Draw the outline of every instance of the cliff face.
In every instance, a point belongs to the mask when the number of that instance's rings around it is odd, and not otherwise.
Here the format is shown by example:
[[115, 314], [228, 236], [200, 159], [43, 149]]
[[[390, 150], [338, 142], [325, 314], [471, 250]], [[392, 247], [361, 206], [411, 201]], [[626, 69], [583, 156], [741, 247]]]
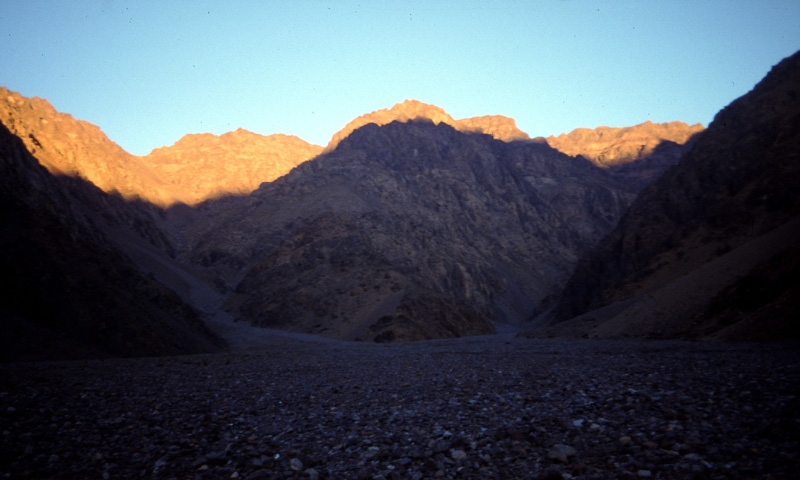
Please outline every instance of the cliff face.
[[634, 196], [609, 173], [584, 160], [568, 157], [544, 145], [528, 142], [505, 143], [484, 135], [464, 134], [445, 124], [429, 122], [395, 122], [382, 126], [367, 124], [343, 140], [335, 150], [301, 165], [286, 176], [263, 186], [249, 197], [204, 204], [204, 219], [188, 229], [188, 261], [205, 266], [216, 280], [233, 288], [228, 304], [238, 317], [263, 325], [353, 339], [406, 340], [487, 333], [493, 330], [492, 321], [514, 323], [525, 319], [538, 300], [559, 290], [579, 255], [612, 228]]
[[[195, 310], [182, 302], [174, 293], [139, 271], [130, 259], [116, 247], [106, 232], [113, 230], [128, 231], [161, 252], [169, 248], [165, 238], [152, 223], [147, 225], [147, 214], [112, 198], [80, 179], [52, 176], [30, 155], [22, 141], [0, 124], [0, 283], [0, 360], [32, 360], [105, 356], [135, 356], [206, 352], [219, 348], [222, 342], [205, 328]], [[139, 225], [135, 230], [127, 223]]]
[[546, 140], [549, 145], [568, 155], [575, 156], [580, 155], [590, 160], [597, 165], [606, 167], [620, 165], [639, 160], [652, 154], [658, 145], [664, 142], [673, 142], [679, 144], [685, 144], [694, 135], [704, 130], [703, 126], [699, 124], [690, 126], [682, 122], [673, 122], [657, 124], [649, 121], [635, 126], [621, 128], [599, 127], [594, 129], [580, 128], [558, 136], [550, 136]]
[[680, 162], [642, 192], [615, 230], [580, 262], [554, 315], [560, 322], [582, 314], [581, 319], [554, 326], [552, 330], [600, 336], [641, 335], [731, 338], [778, 338], [798, 334], [797, 318], [799, 291], [797, 250], [800, 239], [800, 195], [797, 188], [800, 178], [800, 53], [781, 61], [752, 91], [723, 109]]

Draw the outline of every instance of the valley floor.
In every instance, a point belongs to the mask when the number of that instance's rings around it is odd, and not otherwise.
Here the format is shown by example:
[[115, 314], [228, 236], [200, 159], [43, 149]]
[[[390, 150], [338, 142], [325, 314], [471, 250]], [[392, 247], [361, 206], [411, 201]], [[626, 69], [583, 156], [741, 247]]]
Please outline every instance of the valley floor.
[[233, 479], [312, 478], [795, 478], [800, 464], [800, 347], [792, 344], [749, 344], [525, 339], [502, 335], [391, 345], [321, 341], [307, 337], [275, 334], [265, 348], [214, 355], [0, 365], [0, 478], [220, 478]]

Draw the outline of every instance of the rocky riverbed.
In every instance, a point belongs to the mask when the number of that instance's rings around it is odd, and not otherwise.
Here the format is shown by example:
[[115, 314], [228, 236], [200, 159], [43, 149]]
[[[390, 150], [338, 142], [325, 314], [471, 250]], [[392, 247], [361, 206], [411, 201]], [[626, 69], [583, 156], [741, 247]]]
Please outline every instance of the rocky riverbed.
[[0, 478], [314, 479], [335, 478], [385, 479], [406, 478], [796, 478], [800, 463], [800, 348], [795, 344], [748, 344], [524, 339], [499, 335], [395, 345], [318, 341], [278, 335], [266, 348], [215, 355], [0, 365]]

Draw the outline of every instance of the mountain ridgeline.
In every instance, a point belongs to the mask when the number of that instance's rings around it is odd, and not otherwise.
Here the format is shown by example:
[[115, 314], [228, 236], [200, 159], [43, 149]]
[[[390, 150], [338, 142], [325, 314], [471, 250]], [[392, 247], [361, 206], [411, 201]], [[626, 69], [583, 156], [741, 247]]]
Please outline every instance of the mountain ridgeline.
[[105, 137], [97, 127], [56, 111], [45, 101], [0, 91], [4, 179], [2, 183], [3, 300], [0, 308], [4, 337], [25, 347], [7, 351], [7, 359], [200, 352], [222, 348], [223, 344], [201, 321], [221, 310], [254, 325], [352, 340], [391, 342], [485, 334], [501, 330], [540, 327], [536, 335], [732, 338], [770, 338], [790, 332], [797, 299], [797, 141], [798, 137], [797, 56], [783, 62], [752, 92], [720, 112], [709, 130], [677, 122], [575, 132], [566, 136], [532, 139], [506, 117], [492, 116], [455, 120], [439, 108], [411, 100], [357, 118], [333, 137], [326, 149], [286, 135], [264, 136], [241, 130], [222, 135], [191, 135], [142, 157], [130, 155]]

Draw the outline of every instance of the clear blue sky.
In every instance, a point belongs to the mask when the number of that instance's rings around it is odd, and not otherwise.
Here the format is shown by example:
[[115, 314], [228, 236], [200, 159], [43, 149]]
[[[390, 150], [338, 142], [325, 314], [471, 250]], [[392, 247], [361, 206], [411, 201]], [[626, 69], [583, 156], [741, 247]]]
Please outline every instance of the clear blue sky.
[[456, 118], [498, 113], [515, 118], [520, 128], [533, 136], [557, 134], [581, 127], [634, 125], [649, 120], [708, 124], [717, 111], [752, 88], [776, 62], [800, 49], [800, 0], [684, 0], [380, 1], [84, 1], [0, 0], [0, 84], [24, 95], [45, 97], [59, 110], [98, 125], [113, 140], [132, 153], [145, 154], [155, 147], [172, 144], [186, 133], [223, 133], [240, 127], [262, 134], [287, 133], [321, 145], [354, 117], [411, 98], [442, 107]]

